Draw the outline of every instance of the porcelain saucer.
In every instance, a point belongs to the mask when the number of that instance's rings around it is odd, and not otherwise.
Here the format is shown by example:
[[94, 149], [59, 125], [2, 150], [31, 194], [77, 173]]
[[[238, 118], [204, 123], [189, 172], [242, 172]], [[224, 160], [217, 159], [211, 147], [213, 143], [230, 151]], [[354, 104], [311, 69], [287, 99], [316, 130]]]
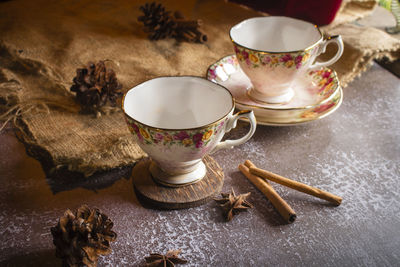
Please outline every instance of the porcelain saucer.
[[312, 121], [323, 118], [334, 112], [341, 104], [343, 97], [343, 93], [335, 71], [328, 68], [323, 68], [309, 71], [301, 77], [297, 79], [293, 87], [295, 94], [291, 101], [287, 103], [277, 104], [268, 104], [255, 101], [248, 96], [248, 91], [252, 86], [251, 82], [241, 69], [235, 55], [229, 55], [217, 61], [208, 68], [206, 76], [211, 81], [221, 85], [229, 89], [235, 99], [237, 109], [241, 110], [250, 109], [254, 111], [258, 124], [281, 126], [295, 125]]

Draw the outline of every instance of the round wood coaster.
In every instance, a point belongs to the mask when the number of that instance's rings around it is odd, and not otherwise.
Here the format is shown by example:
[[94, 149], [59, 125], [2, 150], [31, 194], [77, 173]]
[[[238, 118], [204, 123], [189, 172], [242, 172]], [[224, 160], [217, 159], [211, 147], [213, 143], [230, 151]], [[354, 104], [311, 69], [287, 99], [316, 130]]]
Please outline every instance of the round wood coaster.
[[148, 158], [144, 159], [137, 163], [133, 169], [132, 174], [133, 179], [132, 179], [136, 195], [143, 206], [151, 208], [162, 209], [180, 209], [193, 207], [201, 205], [207, 202], [211, 198], [220, 192], [222, 188], [224, 176], [222, 169], [212, 157], [206, 156], [203, 160], [207, 170], [206, 176], [198, 182], [180, 187], [169, 187], [158, 184], [153, 179], [149, 171], [149, 166], [152, 161]]

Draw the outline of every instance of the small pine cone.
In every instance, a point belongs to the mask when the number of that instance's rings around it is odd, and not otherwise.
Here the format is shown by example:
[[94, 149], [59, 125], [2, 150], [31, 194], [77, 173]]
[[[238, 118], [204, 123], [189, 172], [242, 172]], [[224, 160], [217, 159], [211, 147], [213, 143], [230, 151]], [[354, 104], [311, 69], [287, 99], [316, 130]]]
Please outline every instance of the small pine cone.
[[111, 230], [113, 223], [108, 217], [97, 209], [90, 209], [87, 205], [83, 205], [77, 210], [75, 214], [68, 210], [64, 213], [64, 216], [60, 218], [58, 224], [50, 229], [53, 237], [53, 242], [56, 247], [56, 257], [63, 259], [63, 266], [84, 266], [93, 267], [97, 265], [97, 260], [100, 255], [108, 255], [111, 251], [110, 242], [115, 241], [117, 236], [117, 234]]
[[70, 89], [71, 91], [76, 93], [76, 98], [84, 111], [95, 111], [108, 103], [112, 106], [116, 106], [116, 101], [122, 94], [121, 90], [122, 86], [117, 80], [115, 72], [111, 69], [106, 68], [104, 61], [100, 61], [96, 64], [90, 62], [86, 68], [79, 68], [76, 72], [76, 76], [73, 80], [73, 84]]
[[170, 12], [165, 10], [165, 8], [161, 4], [157, 4], [153, 1], [151, 4], [147, 3], [143, 6], [140, 7], [140, 9], [144, 14], [143, 16], [139, 16], [138, 20], [142, 22], [144, 26], [145, 31], [149, 33], [148, 38], [151, 40], [156, 40], [163, 39], [169, 37], [174, 37], [176, 24], [172, 17], [170, 16]]
[[148, 38], [151, 40], [157, 40], [167, 38], [174, 38], [178, 41], [182, 41], [202, 43], [207, 42], [207, 36], [198, 29], [202, 24], [202, 20], [188, 20], [184, 18], [183, 14], [176, 10], [172, 16], [170, 11], [166, 11], [162, 4], [157, 4], [154, 2], [150, 3], [147, 3], [139, 8], [143, 13], [143, 15], [138, 17], [138, 21], [142, 22], [144, 26], [144, 31], [148, 33]]

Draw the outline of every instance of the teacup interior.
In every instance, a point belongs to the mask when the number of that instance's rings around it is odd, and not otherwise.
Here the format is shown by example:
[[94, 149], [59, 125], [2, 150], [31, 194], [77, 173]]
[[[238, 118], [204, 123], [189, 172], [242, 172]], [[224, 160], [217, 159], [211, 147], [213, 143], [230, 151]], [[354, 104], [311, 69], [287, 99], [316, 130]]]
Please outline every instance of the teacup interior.
[[225, 117], [233, 108], [233, 102], [232, 97], [229, 91], [221, 86], [199, 77], [181, 76], [183, 77], [162, 77], [153, 79], [145, 82], [135, 87], [128, 91], [124, 99], [123, 105], [125, 113], [136, 121], [153, 127], [165, 129], [187, 129], [205, 126]]
[[303, 50], [311, 46], [320, 40], [322, 36], [316, 26], [308, 22], [286, 17], [273, 16], [269, 17], [260, 17], [248, 19], [243, 21], [231, 28], [230, 35], [233, 41], [238, 44], [247, 48], [269, 52], [286, 52]]

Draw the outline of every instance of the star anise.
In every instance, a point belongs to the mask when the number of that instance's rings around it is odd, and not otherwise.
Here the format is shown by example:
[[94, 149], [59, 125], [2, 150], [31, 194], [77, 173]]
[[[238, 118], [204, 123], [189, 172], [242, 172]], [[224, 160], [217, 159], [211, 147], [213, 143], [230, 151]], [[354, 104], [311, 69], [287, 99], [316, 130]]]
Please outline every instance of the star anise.
[[253, 208], [253, 205], [246, 200], [246, 199], [250, 194], [250, 192], [243, 194], [239, 194], [237, 197], [232, 187], [231, 192], [232, 193], [221, 193], [222, 198], [220, 199], [213, 199], [223, 208], [225, 212], [225, 217], [227, 221], [231, 221], [234, 215], [235, 215], [241, 211], [247, 210], [249, 208]]
[[176, 265], [174, 264], [186, 264], [188, 261], [179, 257], [178, 255], [182, 252], [179, 248], [178, 250], [173, 250], [169, 251], [164, 255], [157, 253], [150, 253], [150, 256], [146, 257], [145, 258], [147, 265], [147, 266], [156, 267], [160, 266], [161, 267], [172, 267]]

